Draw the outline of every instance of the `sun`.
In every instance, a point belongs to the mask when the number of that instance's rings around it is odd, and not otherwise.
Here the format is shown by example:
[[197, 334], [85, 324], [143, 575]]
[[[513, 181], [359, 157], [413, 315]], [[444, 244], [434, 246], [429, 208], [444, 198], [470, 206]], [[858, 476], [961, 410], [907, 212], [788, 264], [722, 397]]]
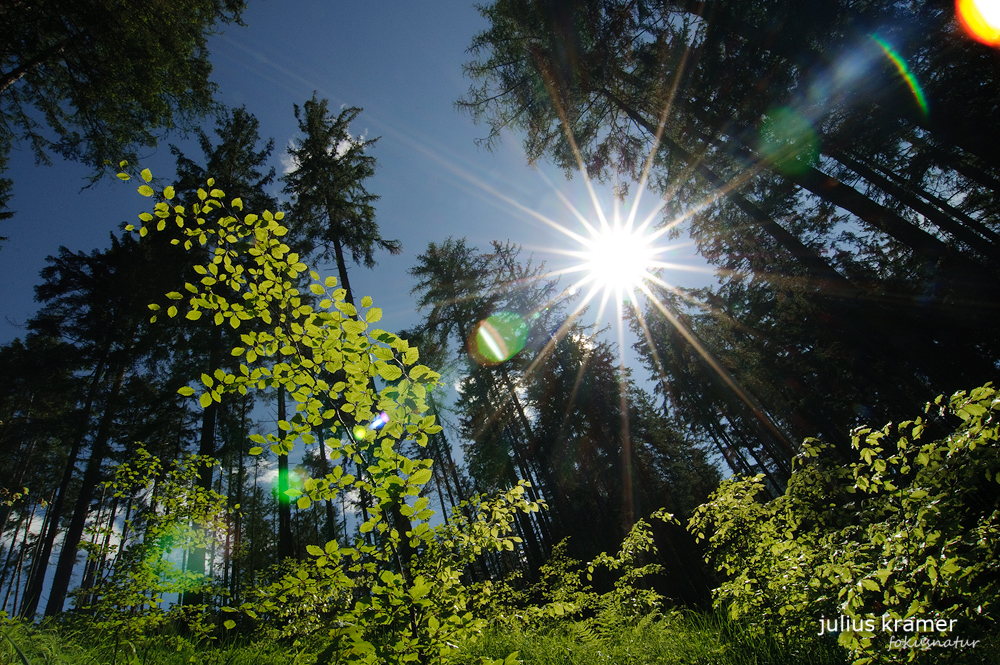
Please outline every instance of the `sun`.
[[596, 232], [582, 242], [584, 248], [581, 253], [582, 269], [585, 273], [585, 280], [593, 283], [594, 287], [619, 294], [632, 292], [651, 276], [649, 270], [655, 262], [656, 249], [652, 246], [653, 239], [641, 230], [629, 229], [620, 225]]

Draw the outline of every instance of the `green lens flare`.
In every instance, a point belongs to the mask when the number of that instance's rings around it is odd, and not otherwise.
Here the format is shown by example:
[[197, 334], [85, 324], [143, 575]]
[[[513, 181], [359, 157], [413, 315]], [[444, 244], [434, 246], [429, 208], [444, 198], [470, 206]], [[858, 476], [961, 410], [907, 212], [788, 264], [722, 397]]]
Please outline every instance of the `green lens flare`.
[[499, 312], [479, 322], [474, 328], [468, 343], [469, 354], [479, 365], [492, 366], [505, 362], [524, 349], [528, 335], [528, 327], [520, 316], [511, 312]]
[[786, 107], [780, 107], [769, 111], [760, 131], [760, 150], [776, 167], [782, 173], [793, 175], [804, 173], [819, 159], [819, 140], [808, 119]]

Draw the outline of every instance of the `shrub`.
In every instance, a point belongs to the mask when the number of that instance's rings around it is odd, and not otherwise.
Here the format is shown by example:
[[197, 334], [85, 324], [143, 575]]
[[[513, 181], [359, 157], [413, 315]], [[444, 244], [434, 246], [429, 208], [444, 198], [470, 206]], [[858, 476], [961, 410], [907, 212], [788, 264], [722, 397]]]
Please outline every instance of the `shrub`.
[[[1000, 397], [989, 383], [968, 393], [963, 391], [926, 405], [925, 413], [954, 424], [954, 432], [940, 439], [922, 441], [928, 423], [923, 417], [878, 429], [862, 427], [851, 434], [856, 457], [848, 466], [834, 462], [825, 445], [813, 439], [804, 443], [785, 494], [767, 504], [759, 502], [763, 477], [727, 480], [691, 518], [688, 528], [707, 544], [707, 556], [725, 580], [714, 592], [716, 605], [760, 634], [780, 634], [797, 640], [820, 632], [820, 619], [838, 620], [839, 643], [851, 650], [856, 664], [935, 657], [933, 649], [922, 656], [920, 649], [890, 648], [890, 639], [914, 638], [974, 640], [995, 629], [996, 600], [1000, 595], [1000, 456], [997, 440], [1000, 426]], [[950, 631], [902, 632], [895, 620], [945, 618]]]

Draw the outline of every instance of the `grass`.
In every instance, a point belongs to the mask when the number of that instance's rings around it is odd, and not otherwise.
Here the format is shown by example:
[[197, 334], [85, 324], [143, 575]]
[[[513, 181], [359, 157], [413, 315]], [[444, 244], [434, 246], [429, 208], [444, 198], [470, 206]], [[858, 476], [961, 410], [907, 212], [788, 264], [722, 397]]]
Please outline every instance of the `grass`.
[[[808, 662], [812, 665], [844, 665], [849, 662], [846, 652], [830, 640], [788, 644], [774, 637], [752, 637], [737, 626], [715, 615], [690, 612], [674, 612], [668, 615], [623, 624], [601, 632], [593, 622], [563, 620], [544, 629], [509, 628], [493, 629], [459, 647], [453, 662], [460, 665], [478, 665], [486, 659], [502, 660], [515, 651], [520, 662], [529, 665], [779, 665]], [[211, 665], [313, 665], [318, 650], [272, 641], [242, 642], [233, 639], [193, 645], [176, 636], [161, 635], [136, 643], [114, 643], [100, 636], [62, 624], [39, 627], [13, 622], [0, 627], [0, 665]], [[922, 653], [916, 663], [950, 663], [968, 665], [1000, 662], [1000, 642], [995, 638], [963, 653], [938, 650]]]
[[789, 646], [772, 639], [749, 639], [734, 632], [732, 626], [711, 615], [674, 613], [666, 617], [621, 626], [610, 635], [595, 634], [586, 624], [565, 622], [550, 630], [532, 631], [514, 629], [494, 630], [464, 645], [459, 663], [480, 663], [482, 658], [499, 659], [516, 650], [522, 662], [535, 665], [756, 665], [807, 662], [813, 665], [843, 665], [846, 661], [845, 652], [835, 644], [826, 642]]
[[314, 657], [304, 656], [294, 648], [276, 643], [260, 643], [214, 642], [196, 645], [166, 634], [138, 642], [123, 641], [116, 643], [111, 640], [62, 626], [39, 627], [13, 622], [0, 627], [0, 665], [190, 665], [194, 663], [202, 665], [303, 665], [314, 662]]

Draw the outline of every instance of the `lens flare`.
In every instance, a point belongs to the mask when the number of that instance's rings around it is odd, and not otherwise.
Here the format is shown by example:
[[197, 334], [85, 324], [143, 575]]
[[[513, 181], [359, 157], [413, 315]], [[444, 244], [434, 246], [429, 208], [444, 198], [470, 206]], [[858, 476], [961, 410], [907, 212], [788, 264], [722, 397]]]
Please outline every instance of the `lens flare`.
[[369, 426], [369, 428], [376, 431], [380, 429], [389, 422], [389, 416], [383, 411], [374, 419]]
[[970, 37], [984, 44], [995, 47], [1000, 46], [1000, 0], [956, 0], [956, 14], [962, 28]]
[[523, 318], [513, 312], [499, 312], [479, 322], [473, 329], [468, 342], [468, 350], [471, 357], [479, 364], [485, 366], [494, 366], [508, 360], [524, 349], [528, 335], [528, 327]]
[[925, 118], [928, 114], [928, 106], [922, 89], [906, 63], [898, 53], [885, 41], [877, 35], [871, 35], [871, 37], [882, 49], [886, 55], [893, 63], [913, 94], [918, 105]]
[[809, 120], [800, 114], [785, 106], [769, 111], [760, 131], [760, 150], [776, 167], [780, 172], [788, 174], [802, 174], [819, 159], [819, 140]]
[[367, 435], [367, 429], [362, 425], [356, 425], [352, 430], [353, 435], [356, 440], [360, 441], [365, 439]]

